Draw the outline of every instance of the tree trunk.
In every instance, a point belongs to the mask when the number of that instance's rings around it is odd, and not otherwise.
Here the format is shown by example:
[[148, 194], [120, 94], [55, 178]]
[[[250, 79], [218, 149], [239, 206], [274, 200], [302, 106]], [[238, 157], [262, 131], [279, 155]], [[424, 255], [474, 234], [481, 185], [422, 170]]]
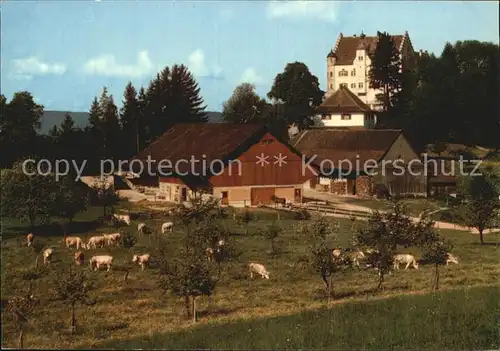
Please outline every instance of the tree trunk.
[[196, 323], [196, 298], [194, 295], [192, 298], [192, 311], [193, 323]]
[[76, 331], [76, 323], [75, 308], [75, 304], [73, 301], [71, 308], [72, 312], [71, 323], [71, 333], [75, 333]]
[[435, 267], [435, 290], [438, 290], [439, 288], [439, 266], [436, 262]]
[[328, 293], [329, 289], [329, 286], [328, 281], [325, 274], [322, 274], [321, 276], [325, 286], [325, 288], [327, 291]]
[[192, 317], [191, 316], [191, 308], [189, 299], [189, 295], [185, 295], [184, 298], [185, 305], [185, 309], [187, 317], [188, 318]]
[[382, 273], [380, 267], [379, 270], [379, 282], [377, 288], [377, 290], [380, 290], [382, 286], [383, 280], [384, 282], [384, 277]]
[[332, 296], [333, 288], [332, 283], [333, 277], [331, 274], [329, 278], [328, 291], [328, 303], [329, 305]]
[[19, 333], [18, 346], [21, 349], [23, 349], [23, 341], [24, 333], [24, 329], [22, 326]]
[[480, 229], [479, 232], [481, 246], [482, 245], [484, 244], [483, 232], [483, 229]]
[[129, 270], [127, 270], [124, 276], [124, 277], [123, 281], [126, 282], [127, 282], [128, 277], [129, 273]]

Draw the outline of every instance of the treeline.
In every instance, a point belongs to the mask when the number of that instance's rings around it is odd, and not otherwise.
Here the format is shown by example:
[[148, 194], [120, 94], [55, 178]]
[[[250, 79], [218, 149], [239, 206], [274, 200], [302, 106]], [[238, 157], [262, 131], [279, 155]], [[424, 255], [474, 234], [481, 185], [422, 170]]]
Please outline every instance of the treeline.
[[88, 125], [84, 128], [77, 128], [69, 113], [59, 126], [54, 126], [47, 136], [38, 133], [43, 112], [43, 106], [36, 103], [29, 92], [17, 92], [9, 102], [2, 94], [0, 98], [0, 128], [1, 132], [0, 141], [1, 156], [0, 167], [9, 169], [16, 160], [28, 157], [46, 158], [50, 160], [59, 159], [74, 160], [78, 163], [87, 160], [86, 172], [94, 173], [99, 170], [99, 160], [104, 159], [128, 159], [132, 157], [176, 123], [206, 122], [205, 107], [198, 84], [185, 65], [174, 65], [170, 67], [166, 67], [153, 78], [146, 88], [140, 86], [139, 91], [129, 82], [125, 88], [122, 108], [118, 109], [114, 99], [105, 86], [100, 96], [93, 99], [89, 111]]

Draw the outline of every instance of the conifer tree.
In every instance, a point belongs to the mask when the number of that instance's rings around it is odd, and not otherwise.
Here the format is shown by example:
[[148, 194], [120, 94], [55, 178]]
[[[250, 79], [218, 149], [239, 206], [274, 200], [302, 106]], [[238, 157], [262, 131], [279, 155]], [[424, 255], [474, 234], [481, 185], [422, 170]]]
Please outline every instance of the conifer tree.
[[120, 120], [122, 128], [122, 137], [121, 142], [124, 156], [128, 158], [136, 154], [140, 151], [139, 132], [140, 115], [139, 104], [137, 97], [137, 92], [131, 82], [129, 82], [126, 87], [124, 93], [123, 107], [121, 108], [120, 115]]

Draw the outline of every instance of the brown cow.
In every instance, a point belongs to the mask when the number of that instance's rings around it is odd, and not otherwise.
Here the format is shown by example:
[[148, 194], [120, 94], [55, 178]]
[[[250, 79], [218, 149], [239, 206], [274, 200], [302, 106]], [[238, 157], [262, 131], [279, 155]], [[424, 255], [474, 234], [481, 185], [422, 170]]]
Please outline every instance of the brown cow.
[[79, 251], [77, 251], [74, 255], [74, 257], [76, 265], [82, 265], [84, 261], [84, 256], [83, 252]]

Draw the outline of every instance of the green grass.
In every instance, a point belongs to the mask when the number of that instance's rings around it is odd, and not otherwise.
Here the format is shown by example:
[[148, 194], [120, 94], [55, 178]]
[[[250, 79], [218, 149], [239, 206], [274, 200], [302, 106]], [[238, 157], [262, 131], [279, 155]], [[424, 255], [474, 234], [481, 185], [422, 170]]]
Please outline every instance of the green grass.
[[401, 296], [383, 300], [351, 303], [299, 313], [293, 315], [268, 318], [261, 318], [211, 325], [204, 325], [192, 329], [187, 332], [166, 333], [123, 340], [114, 340], [100, 344], [102, 348], [141, 349], [323, 349], [421, 349], [432, 350], [455, 349], [497, 349], [500, 345], [500, 331], [499, 327], [500, 309], [499, 298], [500, 286], [466, 289], [412, 296]]
[[[184, 331], [187, 335], [193, 333], [192, 324], [183, 315], [183, 301], [170, 296], [162, 296], [155, 283], [155, 271], [151, 268], [143, 272], [137, 267], [133, 268], [126, 283], [122, 280], [134, 253], [151, 252], [156, 242], [156, 235], [144, 235], [132, 249], [108, 248], [86, 251], [86, 263], [91, 255], [109, 253], [115, 257], [115, 265], [111, 272], [94, 272], [90, 274], [96, 286], [92, 294], [97, 304], [77, 307], [78, 334], [72, 336], [67, 332], [70, 318], [67, 305], [50, 299], [51, 271], [66, 268], [71, 264], [74, 251], [63, 246], [61, 228], [54, 226], [35, 229], [36, 240], [55, 249], [55, 260], [50, 267], [46, 267], [44, 276], [34, 283], [34, 291], [41, 299], [41, 305], [31, 320], [31, 326], [25, 337], [25, 347], [40, 348], [77, 348], [98, 347], [106, 342]], [[249, 223], [249, 236], [245, 235], [245, 225], [240, 225], [231, 219], [226, 220], [225, 224], [232, 234], [237, 248], [243, 252], [240, 257], [226, 266], [211, 301], [199, 299], [200, 327], [214, 323], [226, 323], [259, 318], [298, 314], [323, 307], [327, 301], [321, 280], [307, 267], [301, 266], [297, 261], [307, 253], [307, 239], [297, 234], [294, 228], [299, 222], [282, 213], [279, 223], [285, 230], [279, 239], [281, 251], [276, 257], [268, 253], [270, 245], [258, 231], [277, 219], [277, 213], [271, 210], [252, 210], [253, 215], [259, 219]], [[452, 240], [455, 245], [454, 253], [459, 257], [460, 265], [441, 268], [441, 289], [465, 288], [498, 283], [500, 268], [497, 245], [500, 235], [494, 234], [484, 235], [488, 245], [480, 245], [477, 235], [456, 231], [443, 231], [444, 235]], [[382, 292], [372, 290], [377, 284], [377, 276], [373, 270], [346, 269], [335, 277], [335, 302], [349, 305], [357, 301], [370, 301], [382, 297], [431, 290], [434, 270], [422, 264], [419, 270], [401, 271], [387, 277]], [[16, 221], [2, 220], [2, 253], [1, 290], [3, 299], [26, 293], [29, 284], [22, 276], [35, 264], [35, 254], [23, 245], [28, 230]], [[98, 232], [113, 232], [118, 229], [98, 220], [103, 210], [99, 208], [91, 208], [76, 218], [71, 233], [86, 239]], [[271, 280], [249, 280], [246, 264], [249, 260], [264, 263], [271, 273]], [[11, 321], [2, 313], [2, 347], [14, 347], [16, 338]], [[352, 238], [351, 221], [341, 220], [337, 244], [346, 247]], [[168, 235], [169, 248], [174, 255], [183, 235], [183, 228], [176, 225], [173, 233]], [[343, 345], [351, 340], [354, 344], [360, 331], [352, 329]], [[158, 228], [167, 217], [145, 221], [154, 228]], [[394, 318], [387, 314], [385, 321], [379, 320], [378, 325], [390, 324]], [[413, 253], [418, 259], [421, 254], [418, 250], [410, 248], [401, 251]], [[133, 220], [131, 227], [120, 229], [134, 232], [138, 222]], [[304, 333], [304, 338], [314, 338], [316, 334]], [[457, 296], [456, 305], [463, 304], [462, 298]], [[134, 206], [125, 203], [123, 207], [135, 210]], [[434, 316], [426, 315], [427, 320], [430, 324]], [[282, 341], [269, 339], [272, 345]], [[457, 335], [456, 342], [461, 342], [462, 335]], [[75, 269], [87, 270], [87, 266]]]

